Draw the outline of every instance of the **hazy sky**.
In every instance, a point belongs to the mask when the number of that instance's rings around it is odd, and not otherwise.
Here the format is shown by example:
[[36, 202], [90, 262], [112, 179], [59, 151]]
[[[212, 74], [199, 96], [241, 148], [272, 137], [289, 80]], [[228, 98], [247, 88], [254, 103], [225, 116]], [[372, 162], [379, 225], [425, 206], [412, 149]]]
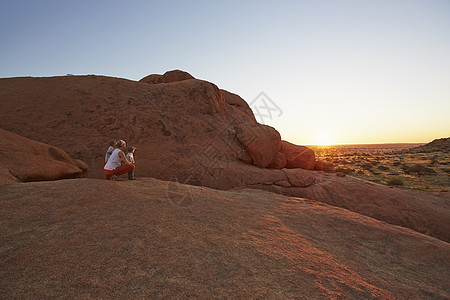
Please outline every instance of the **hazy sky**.
[[0, 77], [33, 76], [53, 76], [71, 74], [97, 74], [138, 80], [147, 75], [174, 69], [183, 69], [195, 77], [213, 82], [222, 88], [238, 94], [252, 105], [259, 120], [277, 129], [284, 139], [300, 144], [315, 144], [319, 142], [347, 143], [428, 142], [436, 138], [450, 136], [450, 0], [415, 0], [294, 1], [114, 1], [13, 0], [0, 2]]

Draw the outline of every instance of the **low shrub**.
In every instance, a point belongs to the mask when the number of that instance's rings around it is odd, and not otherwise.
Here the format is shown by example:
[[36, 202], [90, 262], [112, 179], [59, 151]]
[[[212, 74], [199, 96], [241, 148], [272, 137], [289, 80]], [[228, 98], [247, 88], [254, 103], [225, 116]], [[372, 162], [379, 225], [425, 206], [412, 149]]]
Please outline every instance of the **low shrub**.
[[364, 163], [359, 165], [361, 166], [361, 167], [366, 170], [371, 170], [373, 166], [371, 163]]
[[436, 155], [434, 156], [430, 159], [430, 164], [433, 165], [439, 162], [438, 159], [439, 157]]
[[400, 168], [407, 174], [416, 173], [419, 178], [421, 175], [425, 175], [434, 174], [437, 172], [435, 170], [419, 164], [416, 164], [411, 166], [405, 165], [404, 165]]
[[336, 167], [334, 171], [337, 172], [341, 172], [345, 174], [348, 174], [354, 172], [355, 170], [350, 168], [342, 167]]
[[381, 165], [377, 167], [379, 170], [385, 171], [389, 170], [389, 168], [383, 165]]
[[389, 179], [388, 178], [387, 183], [388, 185], [403, 186], [404, 184], [403, 180], [399, 177], [393, 177]]

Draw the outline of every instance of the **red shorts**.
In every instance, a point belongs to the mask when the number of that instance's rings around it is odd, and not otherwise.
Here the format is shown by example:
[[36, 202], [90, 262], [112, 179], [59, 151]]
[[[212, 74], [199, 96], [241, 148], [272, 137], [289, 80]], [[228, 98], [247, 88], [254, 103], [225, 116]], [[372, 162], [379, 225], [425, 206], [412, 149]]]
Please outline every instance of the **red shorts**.
[[106, 179], [109, 180], [110, 176], [118, 174], [119, 175], [121, 175], [127, 173], [131, 171], [135, 168], [135, 165], [131, 164], [130, 165], [122, 164], [122, 165], [113, 170], [108, 170], [104, 169], [106, 175]]

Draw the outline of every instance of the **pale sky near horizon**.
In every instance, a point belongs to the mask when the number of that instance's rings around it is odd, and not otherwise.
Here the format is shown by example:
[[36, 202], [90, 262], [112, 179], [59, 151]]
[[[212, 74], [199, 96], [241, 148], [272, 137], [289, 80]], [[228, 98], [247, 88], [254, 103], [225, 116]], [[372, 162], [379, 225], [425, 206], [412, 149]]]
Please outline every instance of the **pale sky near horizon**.
[[[173, 69], [182, 69], [197, 78], [213, 82], [221, 88], [240, 95], [252, 106], [259, 121], [276, 128], [284, 139], [298, 144], [337, 143], [372, 143], [429, 142], [435, 138], [450, 137], [450, 0], [408, 1], [317, 0], [305, 1], [137, 1], [95, 0], [66, 1], [48, 0], [34, 1], [0, 1], [0, 77], [35, 76], [57, 76], [69, 74], [95, 74], [138, 80], [149, 74], [160, 74]], [[264, 109], [264, 100], [273, 111]]]

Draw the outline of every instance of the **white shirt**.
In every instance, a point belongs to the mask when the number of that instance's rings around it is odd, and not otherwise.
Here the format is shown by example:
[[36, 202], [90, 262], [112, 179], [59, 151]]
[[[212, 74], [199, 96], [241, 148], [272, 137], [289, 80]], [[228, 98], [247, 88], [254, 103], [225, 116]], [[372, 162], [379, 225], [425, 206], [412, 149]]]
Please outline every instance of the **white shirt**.
[[119, 153], [122, 152], [120, 149], [116, 148], [111, 155], [104, 167], [105, 170], [113, 170], [120, 166], [122, 161], [120, 157], [119, 158]]
[[115, 148], [111, 146], [110, 146], [107, 151], [105, 157], [105, 163], [108, 161], [110, 156], [111, 156], [112, 152]]
[[131, 152], [127, 154], [126, 157], [131, 163], [135, 163], [133, 152], [132, 154]]

